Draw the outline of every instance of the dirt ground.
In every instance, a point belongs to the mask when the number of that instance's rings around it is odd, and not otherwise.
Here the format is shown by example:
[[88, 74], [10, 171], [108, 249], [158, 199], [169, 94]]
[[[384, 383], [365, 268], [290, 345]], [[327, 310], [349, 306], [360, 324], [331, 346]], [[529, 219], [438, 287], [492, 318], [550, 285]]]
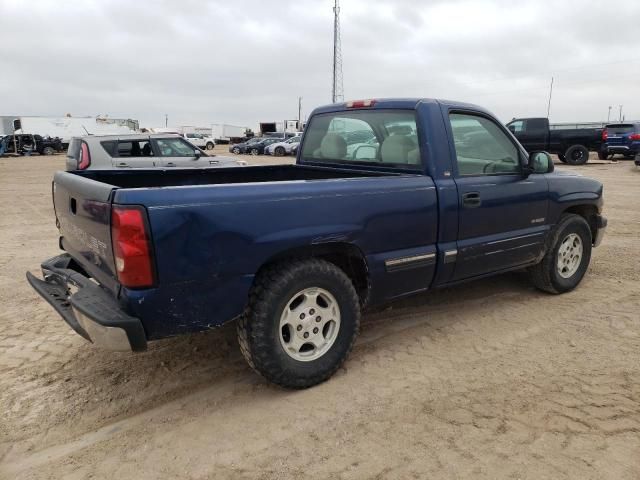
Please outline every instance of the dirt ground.
[[240, 356], [233, 324], [214, 331], [156, 342], [142, 354], [115, 353], [99, 350], [75, 334], [28, 285], [23, 274], [28, 270], [36, 272], [41, 261], [59, 253], [51, 201], [50, 182], [53, 172], [64, 167], [64, 156], [0, 159], [0, 460], [0, 479], [169, 478], [192, 479], [299, 478], [364, 479], [453, 478], [488, 479], [640, 479], [640, 174], [630, 161], [590, 163], [582, 167], [560, 166], [604, 181], [608, 233], [579, 289], [566, 295], [552, 296], [534, 290], [523, 273], [514, 273], [409, 298], [364, 316], [361, 335], [348, 361], [332, 380], [309, 390], [292, 392], [273, 387], [251, 371]]

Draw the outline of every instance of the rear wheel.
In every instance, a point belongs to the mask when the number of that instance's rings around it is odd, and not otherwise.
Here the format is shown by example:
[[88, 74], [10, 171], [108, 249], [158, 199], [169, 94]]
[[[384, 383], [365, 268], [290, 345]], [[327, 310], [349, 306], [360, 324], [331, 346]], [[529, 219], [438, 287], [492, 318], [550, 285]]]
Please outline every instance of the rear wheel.
[[588, 149], [582, 145], [574, 145], [568, 148], [565, 154], [566, 158], [566, 163], [573, 165], [580, 165], [584, 164], [588, 161], [589, 153]]
[[236, 325], [241, 350], [246, 360], [253, 369], [270, 381], [287, 388], [306, 388], [325, 381], [342, 365], [351, 349], [358, 332], [360, 317], [359, 299], [350, 278], [334, 264], [318, 259], [310, 259], [287, 264], [277, 264], [260, 273], [251, 292], [248, 308]]
[[210, 142], [209, 141], [206, 145], [206, 149], [208, 150], [212, 150], [214, 147], [214, 143]]
[[557, 155], [560, 161], [564, 163], [566, 163], [566, 158], [564, 154], [558, 153]]
[[590, 227], [583, 217], [573, 214], [564, 214], [548, 239], [547, 250], [542, 261], [529, 269], [532, 282], [538, 289], [555, 294], [567, 292], [574, 289], [580, 282], [587, 270], [590, 261], [592, 245], [592, 239]]
[[277, 147], [274, 151], [275, 155], [277, 156], [281, 156], [285, 155], [285, 149], [282, 147]]
[[55, 151], [53, 147], [48, 146], [43, 149], [43, 155], [54, 155], [55, 153]]
[[253, 155], [257, 155], [259, 154], [259, 150], [257, 148], [253, 148], [250, 150], [250, 154]]
[[609, 155], [608, 151], [599, 151], [598, 154], [598, 158], [601, 160], [606, 160], [609, 156]]

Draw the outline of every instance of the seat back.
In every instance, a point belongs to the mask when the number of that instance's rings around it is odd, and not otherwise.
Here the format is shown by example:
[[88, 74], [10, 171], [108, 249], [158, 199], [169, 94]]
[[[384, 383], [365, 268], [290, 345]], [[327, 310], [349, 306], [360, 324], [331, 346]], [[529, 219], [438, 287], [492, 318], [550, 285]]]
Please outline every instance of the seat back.
[[410, 137], [403, 135], [392, 135], [383, 140], [380, 150], [381, 163], [418, 163], [417, 158], [417, 153], [413, 153], [410, 157], [409, 153], [417, 150], [416, 145]]

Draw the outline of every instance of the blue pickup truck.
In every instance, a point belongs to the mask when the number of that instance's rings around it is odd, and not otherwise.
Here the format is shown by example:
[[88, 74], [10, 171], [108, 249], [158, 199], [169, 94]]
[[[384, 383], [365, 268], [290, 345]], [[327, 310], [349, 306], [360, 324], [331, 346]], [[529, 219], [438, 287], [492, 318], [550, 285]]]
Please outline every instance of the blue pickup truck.
[[601, 183], [575, 174], [556, 172], [547, 152], [526, 152], [508, 129], [486, 110], [469, 104], [427, 99], [387, 99], [349, 102], [316, 108], [310, 117], [294, 165], [188, 170], [73, 171], [55, 173], [52, 189], [62, 254], [42, 263], [42, 280], [28, 272], [28, 281], [77, 333], [97, 345], [116, 350], [144, 351], [149, 341], [209, 329], [235, 319], [241, 351], [251, 366], [270, 381], [289, 388], [306, 388], [328, 379], [345, 360], [357, 336], [361, 309], [408, 295], [516, 269], [528, 269], [534, 286], [554, 294], [575, 289], [587, 271], [593, 247], [599, 244], [606, 228]]

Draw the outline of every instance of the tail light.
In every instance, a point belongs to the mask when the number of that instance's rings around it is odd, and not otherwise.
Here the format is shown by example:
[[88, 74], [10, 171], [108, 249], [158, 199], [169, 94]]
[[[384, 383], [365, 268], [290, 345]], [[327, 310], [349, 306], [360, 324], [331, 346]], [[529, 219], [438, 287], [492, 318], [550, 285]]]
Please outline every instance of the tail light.
[[88, 146], [85, 142], [82, 142], [79, 154], [78, 163], [78, 169], [83, 170], [89, 167], [91, 163], [91, 159]]
[[151, 287], [155, 282], [155, 276], [149, 232], [147, 225], [146, 212], [143, 207], [134, 206], [120, 207], [113, 206], [111, 218], [111, 229], [113, 249], [118, 280], [123, 286], [134, 288]]
[[608, 130], [605, 128], [602, 132], [602, 141], [605, 142], [607, 141], [608, 137]]
[[362, 100], [350, 101], [346, 103], [346, 107], [349, 108], [357, 108], [370, 107], [374, 106], [376, 100], [372, 99], [368, 99], [366, 100]]
[[640, 140], [640, 133], [634, 133], [629, 136], [629, 139], [633, 141], [637, 141]]

